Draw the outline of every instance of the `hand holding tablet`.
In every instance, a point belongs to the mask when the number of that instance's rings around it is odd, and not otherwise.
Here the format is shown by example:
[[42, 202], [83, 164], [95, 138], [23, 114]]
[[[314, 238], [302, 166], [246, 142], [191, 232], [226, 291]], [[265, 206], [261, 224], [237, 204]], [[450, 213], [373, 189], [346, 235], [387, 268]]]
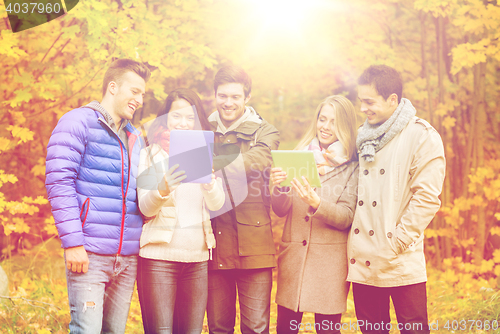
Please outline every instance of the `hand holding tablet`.
[[178, 165], [174, 165], [168, 170], [164, 176], [164, 182], [159, 184], [158, 190], [161, 196], [164, 197], [168, 195], [171, 192], [186, 178], [185, 173], [184, 171], [176, 171], [176, 169], [180, 166]]
[[291, 184], [293, 189], [301, 199], [305, 203], [312, 207], [315, 210], [317, 210], [321, 201], [320, 197], [318, 195], [315, 191], [315, 188], [311, 187], [306, 179], [303, 175], [301, 178], [302, 183], [297, 180], [297, 178], [292, 179]]
[[[304, 176], [311, 187], [321, 187], [320, 179], [313, 153], [312, 151], [281, 150], [272, 150], [271, 152], [274, 166], [281, 168], [282, 171], [286, 173], [286, 179], [280, 183], [280, 186], [291, 186], [292, 179], [295, 178], [301, 182]], [[283, 178], [284, 175], [276, 170], [275, 171], [273, 178], [276, 182]]]
[[213, 131], [189, 130], [171, 130], [170, 135], [169, 168], [177, 164], [179, 166], [176, 171], [184, 171], [186, 178], [181, 182], [198, 183], [212, 183], [212, 177], [213, 150], [214, 136]]

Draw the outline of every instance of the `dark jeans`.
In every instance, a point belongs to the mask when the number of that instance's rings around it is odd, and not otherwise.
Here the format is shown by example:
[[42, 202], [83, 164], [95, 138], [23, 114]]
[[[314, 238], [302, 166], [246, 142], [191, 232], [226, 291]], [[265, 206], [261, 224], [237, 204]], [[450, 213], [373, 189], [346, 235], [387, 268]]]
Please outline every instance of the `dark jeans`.
[[137, 282], [139, 298], [145, 333], [181, 333], [198, 334], [202, 332], [204, 315], [207, 301], [207, 262], [185, 263], [150, 259], [139, 257], [138, 276]]
[[[302, 320], [303, 312], [296, 312], [282, 306], [278, 305], [277, 313], [277, 334], [281, 334], [298, 333], [300, 328], [302, 330], [309, 327], [305, 324], [301, 328], [300, 324]], [[310, 327], [314, 327], [318, 334], [341, 334], [340, 328], [341, 314], [326, 315], [317, 313], [315, 313], [315, 323], [310, 325]]]
[[390, 297], [392, 298], [398, 322], [397, 326], [401, 334], [407, 334], [420, 333], [418, 334], [430, 333], [428, 325], [426, 287], [426, 282], [411, 285], [395, 287], [387, 287], [383, 288], [353, 283], [353, 294], [355, 305], [357, 320], [363, 334], [382, 333], [389, 333], [390, 325]]
[[240, 308], [241, 322], [240, 327], [242, 334], [253, 333], [269, 333], [271, 292], [272, 286], [272, 268], [266, 268], [262, 269], [243, 269], [209, 270], [209, 283], [207, 312], [208, 324], [210, 333], [234, 333], [235, 320], [236, 316], [236, 289], [238, 292]]

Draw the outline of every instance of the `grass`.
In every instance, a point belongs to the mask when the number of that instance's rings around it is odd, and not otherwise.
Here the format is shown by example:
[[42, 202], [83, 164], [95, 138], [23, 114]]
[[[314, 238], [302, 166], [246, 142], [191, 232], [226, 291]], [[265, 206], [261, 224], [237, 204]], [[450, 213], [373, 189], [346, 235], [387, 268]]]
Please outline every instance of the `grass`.
[[[0, 309], [0, 333], [67, 333], [70, 319], [66, 288], [63, 253], [56, 239], [52, 239], [23, 254], [17, 255], [3, 262], [2, 266], [9, 276], [10, 284], [10, 295], [13, 299], [4, 299]], [[484, 330], [485, 321], [489, 320], [490, 328], [492, 320], [500, 320], [500, 290], [491, 287], [491, 283], [483, 279], [455, 274], [462, 279], [451, 278], [449, 274], [428, 267], [429, 280], [427, 284], [429, 321], [440, 326], [435, 333], [500, 333], [500, 330]], [[143, 333], [142, 322], [137, 293], [135, 290], [127, 324], [126, 333]], [[342, 318], [342, 322], [347, 324], [356, 322], [352, 292], [348, 299], [348, 307]], [[272, 293], [271, 318], [271, 332], [275, 333], [276, 315], [276, 306], [274, 302], [276, 290], [276, 281], [274, 281]], [[303, 323], [314, 323], [314, 314], [304, 313]], [[460, 330], [461, 323], [464, 319], [467, 325], [465, 330]], [[396, 318], [392, 310], [393, 327], [396, 327]], [[342, 333], [359, 333], [361, 332], [347, 330]], [[240, 333], [238, 317], [236, 333]], [[310, 330], [304, 330], [300, 333], [314, 333]], [[209, 332], [205, 321], [204, 332]], [[472, 321], [481, 321], [481, 329], [478, 328], [479, 322]], [[390, 333], [399, 333], [393, 329]], [[447, 321], [449, 328], [445, 328]], [[454, 325], [453, 320], [458, 320]]]

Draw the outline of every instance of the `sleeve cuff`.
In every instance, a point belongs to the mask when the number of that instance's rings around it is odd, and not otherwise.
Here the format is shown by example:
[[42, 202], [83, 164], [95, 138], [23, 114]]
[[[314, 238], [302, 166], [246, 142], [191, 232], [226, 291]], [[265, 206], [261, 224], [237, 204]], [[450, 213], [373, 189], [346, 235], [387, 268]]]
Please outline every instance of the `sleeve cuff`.
[[[162, 196], [157, 188], [153, 192], [153, 197], [160, 200], [167, 200], [173, 193], [173, 191], [169, 192], [170, 193], [165, 196]], [[174, 190], [175, 192], [175, 189]]]
[[281, 193], [289, 193], [291, 189], [291, 187], [287, 186], [283, 186], [285, 187], [275, 187], [278, 192]]

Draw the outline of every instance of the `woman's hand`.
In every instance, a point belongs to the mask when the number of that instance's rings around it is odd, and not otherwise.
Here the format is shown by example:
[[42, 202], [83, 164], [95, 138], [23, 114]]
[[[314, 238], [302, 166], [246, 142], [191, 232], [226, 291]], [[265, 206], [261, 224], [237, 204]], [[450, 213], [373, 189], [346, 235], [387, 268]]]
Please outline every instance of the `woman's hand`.
[[273, 186], [273, 187], [276, 186], [280, 187], [280, 183], [286, 180], [287, 177], [287, 173], [282, 171], [283, 170], [279, 167], [271, 168], [270, 179]]
[[318, 208], [321, 200], [317, 194], [314, 190], [310, 185], [307, 180], [303, 175], [301, 180], [303, 180], [304, 186], [294, 177], [291, 182], [292, 187], [297, 193], [302, 200], [304, 202], [309, 205], [315, 210]]
[[188, 176], [185, 175], [185, 171], [179, 171], [174, 173], [175, 169], [177, 169], [180, 165], [176, 164], [169, 169], [164, 176], [163, 182], [160, 182], [160, 184], [158, 188], [159, 191], [161, 196], [164, 197], [170, 194], [181, 182], [183, 180]]
[[212, 168], [211, 181], [210, 183], [202, 184], [202, 186], [205, 190], [209, 191], [212, 190], [215, 184], [215, 180], [216, 180], [214, 173], [214, 171]]

